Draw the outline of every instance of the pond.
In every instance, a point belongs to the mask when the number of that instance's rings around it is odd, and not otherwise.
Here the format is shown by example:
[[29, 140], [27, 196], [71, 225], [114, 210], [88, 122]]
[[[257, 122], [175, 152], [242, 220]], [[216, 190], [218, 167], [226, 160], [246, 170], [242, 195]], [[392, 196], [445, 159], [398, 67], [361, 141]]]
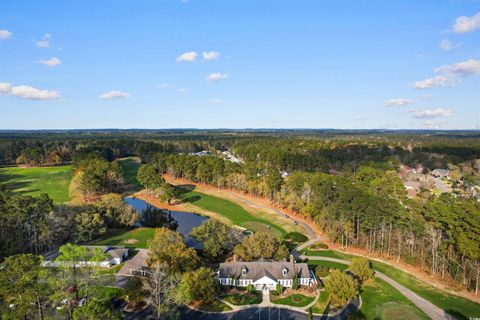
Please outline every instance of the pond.
[[[199, 226], [209, 218], [195, 213], [189, 212], [173, 211], [169, 210], [165, 210], [155, 207], [143, 200], [135, 198], [129, 197], [122, 199], [128, 204], [138, 211], [141, 217], [143, 218], [145, 212], [153, 212], [164, 215], [163, 219], [167, 219], [170, 217], [176, 222], [176, 226], [174, 229], [185, 237], [185, 241], [188, 246], [193, 247], [199, 247], [199, 242], [194, 239], [189, 237], [189, 233], [193, 228]], [[142, 221], [138, 223], [142, 226]]]

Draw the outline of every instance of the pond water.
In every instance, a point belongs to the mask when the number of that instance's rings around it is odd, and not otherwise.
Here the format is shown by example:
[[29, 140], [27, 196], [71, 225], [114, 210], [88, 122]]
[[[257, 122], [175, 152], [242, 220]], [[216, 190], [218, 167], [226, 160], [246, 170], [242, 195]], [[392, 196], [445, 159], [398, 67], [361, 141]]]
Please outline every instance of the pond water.
[[188, 246], [193, 247], [199, 247], [199, 242], [194, 239], [189, 237], [189, 233], [194, 227], [198, 226], [209, 218], [195, 213], [189, 212], [173, 211], [169, 210], [165, 210], [155, 207], [143, 200], [135, 198], [129, 197], [122, 199], [128, 204], [138, 211], [141, 216], [145, 211], [153, 208], [158, 209], [158, 213], [166, 216], [170, 215], [176, 222], [177, 226], [174, 230], [180, 233], [185, 237], [185, 241]]

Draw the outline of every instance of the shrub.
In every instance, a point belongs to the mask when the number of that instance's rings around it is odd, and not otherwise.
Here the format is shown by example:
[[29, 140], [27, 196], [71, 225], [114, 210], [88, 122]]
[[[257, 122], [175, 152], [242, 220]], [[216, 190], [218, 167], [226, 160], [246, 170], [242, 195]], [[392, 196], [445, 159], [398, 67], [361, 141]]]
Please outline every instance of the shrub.
[[253, 284], [248, 284], [246, 288], [246, 291], [250, 293], [254, 293], [255, 292], [255, 288]]
[[327, 245], [323, 243], [316, 243], [312, 245], [308, 248], [311, 250], [324, 250], [328, 249], [328, 245]]
[[278, 295], [281, 295], [283, 292], [283, 286], [279, 283], [277, 283], [276, 287], [276, 291]]
[[368, 280], [373, 278], [375, 274], [375, 272], [371, 265], [371, 263], [368, 259], [364, 258], [353, 258], [351, 263], [349, 267], [349, 269], [361, 283], [363, 283]]

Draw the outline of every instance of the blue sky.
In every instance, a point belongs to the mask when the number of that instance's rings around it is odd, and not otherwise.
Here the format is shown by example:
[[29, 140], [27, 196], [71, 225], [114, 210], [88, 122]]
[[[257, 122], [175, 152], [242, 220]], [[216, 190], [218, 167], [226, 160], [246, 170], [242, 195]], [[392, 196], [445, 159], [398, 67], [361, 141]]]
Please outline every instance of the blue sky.
[[0, 4], [0, 129], [127, 128], [422, 128], [465, 129], [480, 128], [480, 1], [472, 0], [337, 1], [182, 0], [135, 1], [113, 0], [91, 1], [33, 1], [3, 0]]

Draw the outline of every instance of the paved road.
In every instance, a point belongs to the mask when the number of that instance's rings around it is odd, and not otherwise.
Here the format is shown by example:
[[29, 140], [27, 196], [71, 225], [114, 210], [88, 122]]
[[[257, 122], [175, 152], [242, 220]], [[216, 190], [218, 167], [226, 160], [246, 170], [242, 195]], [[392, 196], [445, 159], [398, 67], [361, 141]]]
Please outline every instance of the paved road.
[[[456, 318], [448, 314], [443, 310], [415, 293], [384, 274], [377, 271], [374, 273], [377, 277], [383, 280], [395, 288], [399, 291], [408, 299], [432, 319], [437, 320], [452, 320], [456, 319]], [[327, 257], [315, 256], [299, 256], [303, 259], [307, 258], [310, 260], [319, 260], [335, 262], [343, 264], [350, 264], [350, 261], [346, 260]]]

